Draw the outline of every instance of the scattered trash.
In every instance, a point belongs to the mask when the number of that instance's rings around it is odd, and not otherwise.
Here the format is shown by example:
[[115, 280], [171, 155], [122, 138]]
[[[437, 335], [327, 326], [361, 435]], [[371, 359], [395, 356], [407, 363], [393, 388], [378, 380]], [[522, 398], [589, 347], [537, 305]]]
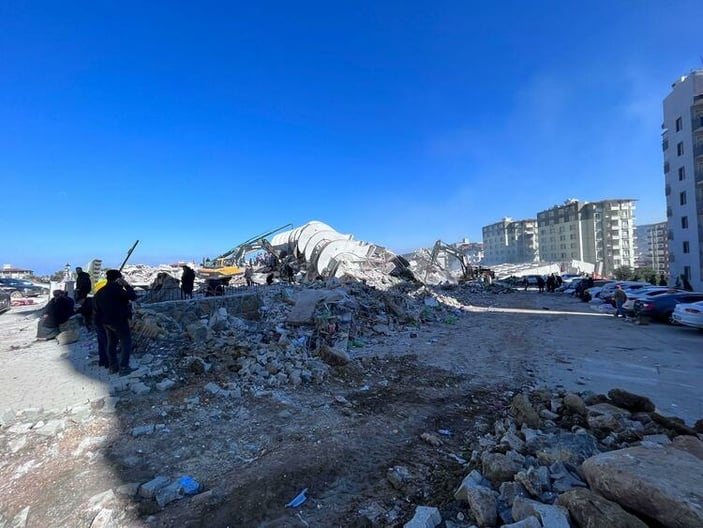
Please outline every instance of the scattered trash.
[[451, 436], [452, 434], [453, 433], [449, 430], [445, 429], [441, 429], [437, 431], [440, 435], [447, 436]]
[[202, 485], [196, 481], [193, 477], [189, 476], [183, 476], [178, 481], [184, 494], [187, 495], [195, 495], [202, 489]]
[[305, 488], [292, 500], [287, 504], [286, 503], [285, 507], [290, 507], [294, 508], [299, 506], [303, 504], [307, 499], [307, 496], [308, 488]]

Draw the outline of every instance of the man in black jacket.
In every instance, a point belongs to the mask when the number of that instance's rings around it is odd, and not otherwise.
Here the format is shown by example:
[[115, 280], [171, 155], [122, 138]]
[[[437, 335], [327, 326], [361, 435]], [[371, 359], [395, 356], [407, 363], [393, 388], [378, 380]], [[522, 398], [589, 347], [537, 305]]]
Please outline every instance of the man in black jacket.
[[83, 271], [81, 267], [76, 267], [76, 279], [74, 297], [76, 301], [86, 298], [90, 292], [92, 288], [92, 282], [90, 276], [87, 272]]
[[193, 296], [194, 283], [195, 277], [195, 273], [193, 269], [186, 265], [182, 265], [183, 272], [181, 278], [182, 298], [192, 298]]
[[[136, 300], [137, 296], [134, 290], [123, 278], [120, 270], [108, 270], [106, 274], [107, 283], [94, 295], [95, 323], [103, 325], [107, 335], [107, 351], [110, 372], [126, 375], [133, 371], [129, 364], [132, 345], [131, 334], [129, 324], [129, 319], [131, 315], [130, 301]], [[117, 345], [119, 341], [121, 352], [119, 361], [117, 355]]]

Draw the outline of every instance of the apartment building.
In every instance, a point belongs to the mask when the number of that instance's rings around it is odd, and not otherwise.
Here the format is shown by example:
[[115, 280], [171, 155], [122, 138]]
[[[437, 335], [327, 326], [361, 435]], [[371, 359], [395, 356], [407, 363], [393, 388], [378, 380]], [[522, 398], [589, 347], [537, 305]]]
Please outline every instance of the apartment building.
[[538, 213], [537, 218], [539, 245], [539, 257], [542, 262], [565, 262], [571, 260], [578, 260], [595, 264], [597, 273], [610, 276], [618, 267], [627, 266], [633, 268], [635, 264], [634, 227], [634, 199], [613, 199], [594, 202], [585, 202], [570, 198], [563, 204]]
[[697, 70], [683, 76], [672, 84], [672, 92], [664, 99], [663, 106], [664, 119], [662, 138], [669, 247], [669, 267], [671, 284], [682, 275], [687, 278], [695, 290], [703, 292], [703, 74], [703, 70]]
[[481, 263], [484, 259], [484, 249], [482, 243], [475, 242], [471, 242], [466, 238], [459, 242], [454, 244], [457, 249], [466, 255], [468, 262], [472, 264], [477, 264]]
[[636, 267], [641, 268], [646, 267], [654, 269], [658, 277], [662, 276], [669, 277], [668, 224], [665, 220], [664, 222], [636, 226], [635, 231], [635, 263]]
[[492, 265], [504, 263], [518, 263], [537, 262], [539, 258], [539, 246], [537, 236], [537, 223], [536, 219], [516, 220], [506, 217], [500, 221], [482, 228], [484, 259], [484, 265]]

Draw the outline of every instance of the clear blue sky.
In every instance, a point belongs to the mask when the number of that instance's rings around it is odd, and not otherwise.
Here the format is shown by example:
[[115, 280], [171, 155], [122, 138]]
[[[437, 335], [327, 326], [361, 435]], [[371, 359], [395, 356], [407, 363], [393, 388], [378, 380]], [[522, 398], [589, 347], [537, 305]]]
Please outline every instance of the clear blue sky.
[[395, 2], [3, 2], [0, 6], [0, 175], [2, 186], [0, 261], [44, 273], [101, 257], [107, 265], [118, 264], [133, 241], [142, 240], [131, 262], [158, 263], [215, 256], [247, 238], [283, 224], [321, 220], [346, 233], [403, 252], [442, 240], [481, 239], [481, 227], [505, 217], [526, 218], [567, 199], [638, 198], [637, 223], [665, 220], [661, 144], [662, 101], [676, 77], [703, 66], [703, 8], [698, 0], [663, 2], [658, 0], [598, 1]]

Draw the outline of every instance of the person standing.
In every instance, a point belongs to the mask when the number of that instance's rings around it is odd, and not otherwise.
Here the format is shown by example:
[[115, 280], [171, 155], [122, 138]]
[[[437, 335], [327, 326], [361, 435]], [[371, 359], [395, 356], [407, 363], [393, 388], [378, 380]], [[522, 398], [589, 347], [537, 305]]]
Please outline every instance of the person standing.
[[244, 276], [246, 283], [247, 286], [252, 286], [254, 285], [253, 276], [253, 266], [251, 263], [246, 267], [245, 271]]
[[615, 317], [617, 318], [621, 316], [625, 318], [625, 314], [622, 308], [624, 304], [627, 300], [627, 295], [620, 285], [617, 285], [613, 297], [616, 304], [616, 310]]
[[183, 271], [181, 278], [181, 282], [182, 298], [192, 298], [193, 294], [195, 275], [194, 270], [187, 265], [182, 265]]
[[76, 279], [74, 295], [74, 299], [77, 301], [86, 298], [92, 289], [92, 282], [89, 274], [80, 267], [76, 267]]
[[[126, 375], [133, 371], [129, 364], [131, 355], [132, 343], [129, 321], [131, 314], [130, 301], [136, 300], [137, 296], [134, 290], [122, 276], [121, 271], [112, 269], [106, 272], [107, 283], [94, 296], [95, 321], [104, 327], [107, 339], [107, 356], [110, 372]], [[117, 346], [119, 342], [121, 351], [120, 357], [117, 356]]]

